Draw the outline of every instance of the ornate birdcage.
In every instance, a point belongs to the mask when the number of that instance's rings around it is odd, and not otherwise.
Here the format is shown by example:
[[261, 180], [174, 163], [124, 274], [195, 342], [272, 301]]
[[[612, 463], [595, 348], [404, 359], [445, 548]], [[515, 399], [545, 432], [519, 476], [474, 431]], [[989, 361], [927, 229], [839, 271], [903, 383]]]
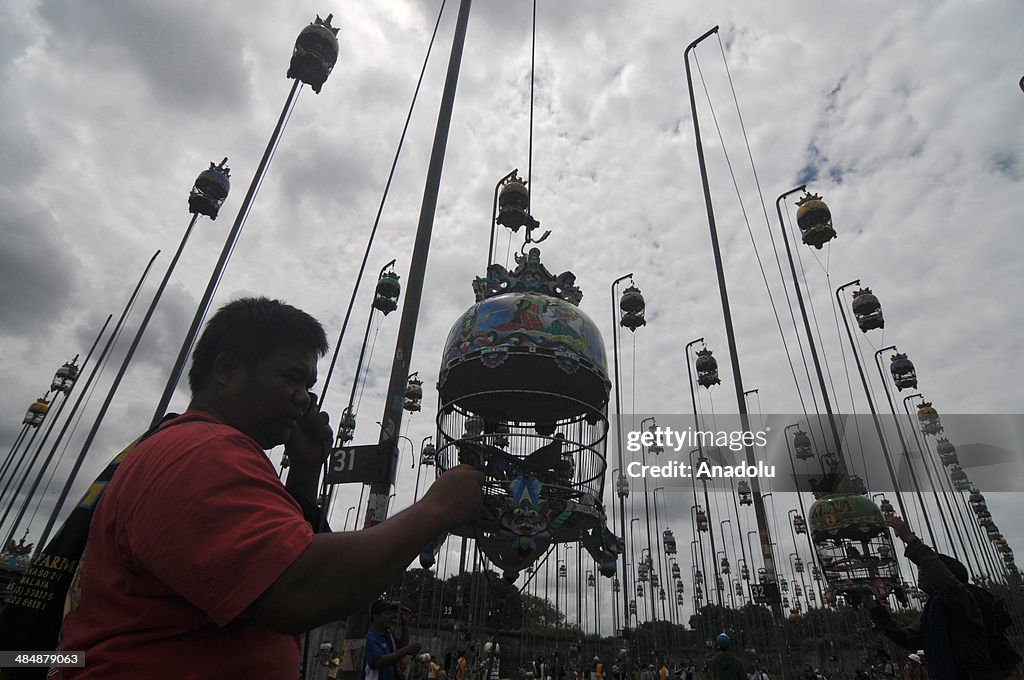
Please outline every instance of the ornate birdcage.
[[718, 364], [711, 351], [705, 347], [696, 353], [695, 369], [697, 373], [697, 383], [708, 389], [721, 383], [718, 374]]
[[696, 513], [696, 517], [697, 527], [699, 531], [704, 532], [708, 532], [708, 519], [706, 513], [702, 509], [698, 508]]
[[952, 483], [954, 490], [959, 491], [966, 491], [971, 487], [971, 483], [965, 471], [958, 465], [952, 465], [949, 470], [950, 479]]
[[744, 480], [740, 480], [737, 484], [737, 491], [739, 498], [739, 505], [752, 505], [752, 498], [749, 483]]
[[802, 515], [795, 514], [792, 521], [794, 532], [797, 534], [806, 534], [807, 530], [806, 521]]
[[436, 448], [432, 442], [426, 442], [421, 449], [420, 464], [431, 466], [435, 464], [436, 456]]
[[746, 581], [750, 581], [750, 573], [749, 569], [746, 564], [741, 564], [741, 580]]
[[937, 411], [933, 407], [931, 402], [920, 402], [918, 409], [917, 414], [922, 434], [927, 435], [937, 435], [943, 432], [943, 428], [940, 421]]
[[676, 541], [673, 533], [671, 529], [666, 528], [663, 532], [663, 541], [664, 551], [666, 555], [673, 555], [677, 554], [677, 550]]
[[423, 395], [422, 384], [422, 380], [418, 379], [418, 373], [414, 373], [409, 376], [405, 392], [405, 398], [403, 407], [406, 411], [413, 412], [418, 412], [422, 409], [421, 402]]
[[936, 446], [936, 450], [940, 458], [940, 461], [943, 466], [959, 465], [959, 459], [954, 446], [947, 438], [943, 437], [938, 439]]
[[596, 582], [594, 574], [590, 571], [587, 575], [587, 587], [596, 587]]
[[884, 328], [884, 320], [880, 304], [870, 288], [865, 288], [853, 292], [852, 308], [857, 322], [862, 332], [866, 333], [870, 330]]
[[797, 223], [802, 235], [802, 241], [806, 244], [821, 249], [825, 243], [836, 237], [836, 232], [832, 225], [831, 213], [826, 203], [821, 200], [821, 196], [807, 192], [796, 203], [798, 207], [797, 214]]
[[211, 220], [215, 220], [219, 214], [219, 210], [230, 191], [230, 169], [226, 165], [228, 158], [224, 158], [218, 166], [211, 162], [209, 168], [201, 172], [195, 181], [188, 198], [189, 212], [193, 214], [200, 214], [208, 216]]
[[656, 424], [652, 422], [648, 429], [648, 430], [653, 436], [652, 444], [646, 448], [650, 454], [659, 455], [664, 452], [664, 448], [659, 443], [657, 435], [657, 429]]
[[679, 565], [676, 563], [672, 563], [671, 568], [671, 572], [672, 578], [677, 580], [681, 578], [681, 571]]
[[894, 383], [900, 392], [904, 389], [916, 389], [918, 383], [914, 365], [909, 359], [906, 354], [897, 352], [891, 356], [890, 370]]
[[899, 574], [891, 537], [881, 510], [868, 498], [862, 494], [833, 493], [823, 495], [810, 507], [809, 516], [812, 541], [825, 578], [831, 589], [845, 597], [850, 604], [859, 604], [861, 590], [865, 587], [870, 588], [878, 599], [883, 599], [896, 590]]
[[338, 29], [331, 26], [333, 14], [329, 14], [326, 20], [316, 17], [315, 21], [303, 29], [297, 37], [287, 74], [287, 78], [296, 79], [308, 85], [318, 94], [337, 61], [339, 53], [339, 44], [337, 38]]
[[354, 436], [354, 431], [356, 427], [356, 415], [351, 409], [351, 407], [346, 407], [343, 411], [340, 418], [338, 427], [337, 438], [340, 443], [344, 444], [352, 440]]
[[720, 572], [725, 575], [730, 575], [730, 563], [727, 557], [723, 557], [720, 561]]
[[51, 383], [50, 391], [55, 392], [61, 392], [68, 394], [71, 390], [79, 375], [79, 366], [69, 362], [58, 368]]
[[531, 220], [529, 213], [530, 203], [529, 190], [523, 180], [519, 178], [514, 172], [511, 177], [504, 181], [499, 191], [498, 198], [498, 208], [497, 223], [515, 232]]
[[401, 286], [399, 282], [399, 276], [392, 270], [388, 270], [381, 274], [376, 286], [375, 297], [372, 306], [386, 315], [396, 310], [398, 306], [398, 301], [401, 291]]
[[[610, 390], [604, 344], [596, 325], [578, 306], [582, 296], [571, 271], [554, 277], [540, 262], [540, 251], [533, 247], [526, 255], [516, 255], [517, 268], [512, 272], [497, 264], [489, 265], [487, 277], [474, 280], [475, 303], [453, 327], [446, 343], [439, 376], [438, 469], [440, 473], [460, 463], [470, 463], [485, 472], [484, 508], [477, 524], [456, 529], [455, 534], [475, 538], [482, 551], [513, 580], [520, 569], [536, 560], [552, 544], [581, 541], [597, 562], [602, 575], [613, 575], [622, 542], [608, 530], [602, 496], [606, 470], [607, 408]], [[495, 433], [508, 440], [504, 448], [492, 444]], [[477, 423], [471, 431], [464, 426], [469, 420]]]
[[794, 433], [793, 444], [796, 458], [800, 460], [805, 460], [813, 458], [812, 446], [810, 438], [805, 430], [799, 430]]
[[36, 428], [43, 422], [50, 408], [50, 402], [45, 396], [38, 399], [30, 405], [23, 420], [23, 424]]
[[640, 290], [635, 285], [631, 285], [623, 291], [619, 304], [620, 314], [620, 325], [628, 329], [633, 333], [639, 327], [646, 325], [645, 316], [645, 300]]

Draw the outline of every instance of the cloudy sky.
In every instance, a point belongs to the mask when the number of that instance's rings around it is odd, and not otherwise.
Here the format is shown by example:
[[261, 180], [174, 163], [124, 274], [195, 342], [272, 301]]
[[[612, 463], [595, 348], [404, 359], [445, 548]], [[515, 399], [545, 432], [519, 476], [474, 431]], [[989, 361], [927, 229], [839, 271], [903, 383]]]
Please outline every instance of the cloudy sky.
[[[759, 389], [754, 411], [797, 414], [802, 406], [754, 249], [760, 256], [795, 361], [797, 340], [771, 239], [779, 240], [774, 197], [803, 182], [828, 201], [839, 237], [822, 251], [796, 247], [841, 411], [864, 410], [846, 342], [837, 333], [832, 290], [856, 277], [874, 289], [884, 308], [887, 329], [857, 338], [865, 356], [894, 343], [916, 363], [924, 393], [942, 413], [1024, 413], [1020, 302], [1024, 173], [1024, 95], [1017, 83], [1024, 71], [1023, 7], [1017, 2], [701, 3], [562, 0], [538, 3], [533, 185], [533, 213], [552, 234], [541, 250], [550, 271], [573, 270], [584, 293], [582, 308], [598, 323], [611, 350], [609, 284], [631, 271], [648, 302], [648, 326], [622, 338], [624, 412], [689, 412], [683, 345], [702, 335], [721, 360], [723, 385], [702, 402], [703, 410], [737, 411], [697, 163], [683, 60], [684, 46], [716, 24], [722, 29], [696, 51], [704, 83], [694, 67], [699, 111], [746, 389]], [[340, 26], [341, 58], [319, 96], [303, 87], [213, 304], [253, 293], [281, 298], [316, 315], [336, 339], [440, 5], [422, 0], [378, 2], [75, 2], [16, 0], [0, 7], [0, 366], [4, 379], [0, 441], [14, 442], [26, 407], [44, 392], [57, 366], [87, 349], [108, 314], [118, 315], [151, 254], [163, 251], [64, 456], [62, 472], [77, 452], [124, 351], [188, 222], [186, 196], [198, 172], [227, 155], [234, 185], [218, 221], [200, 220], [80, 476], [74, 499], [116, 451], [145, 428], [197, 303], [291, 86], [284, 76], [295, 36], [318, 12]], [[484, 270], [494, 183], [509, 170], [528, 167], [531, 3], [477, 3], [471, 16], [439, 198], [412, 366], [432, 388], [447, 331], [473, 300], [469, 281]], [[368, 267], [373, 272], [393, 257], [405, 282], [457, 7], [448, 2]], [[374, 441], [398, 323], [397, 313], [380, 324], [360, 405], [357, 441]], [[336, 420], [350, 387], [372, 285], [364, 285], [326, 404]], [[428, 389], [423, 412], [407, 420], [406, 435], [416, 443], [431, 434], [437, 392]], [[498, 238], [498, 263], [522, 244], [502, 231]], [[40, 526], [57, 489], [51, 484], [33, 527]], [[345, 489], [337, 505], [343, 510], [356, 502], [357, 489]], [[409, 478], [399, 481], [398, 506], [411, 500]], [[1017, 505], [1007, 493], [993, 502], [1009, 514]], [[807, 377], [799, 364], [800, 390], [810, 405]], [[733, 164], [740, 201], [722, 151]], [[171, 407], [188, 403], [182, 387]]]

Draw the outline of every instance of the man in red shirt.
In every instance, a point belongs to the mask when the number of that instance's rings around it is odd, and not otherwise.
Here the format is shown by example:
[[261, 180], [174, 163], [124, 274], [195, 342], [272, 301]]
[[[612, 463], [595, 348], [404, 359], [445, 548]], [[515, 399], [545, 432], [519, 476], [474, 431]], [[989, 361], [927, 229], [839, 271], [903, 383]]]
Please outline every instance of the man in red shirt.
[[[326, 447], [333, 439], [326, 415], [311, 407], [309, 389], [316, 381], [316, 362], [328, 349], [323, 329], [315, 319], [293, 307], [263, 298], [230, 302], [210, 319], [195, 349], [189, 379], [193, 396], [187, 412], [166, 422], [128, 454], [97, 504], [86, 548], [67, 601], [60, 649], [85, 652], [86, 668], [61, 668], [58, 678], [196, 678], [247, 677], [295, 679], [301, 656], [299, 634], [367, 606], [399, 575], [422, 548], [441, 532], [476, 519], [483, 475], [464, 465], [443, 474], [416, 505], [375, 527], [359, 532], [314, 534], [297, 499], [315, 499]], [[291, 465], [286, 486], [282, 485], [264, 451], [284, 443]]]

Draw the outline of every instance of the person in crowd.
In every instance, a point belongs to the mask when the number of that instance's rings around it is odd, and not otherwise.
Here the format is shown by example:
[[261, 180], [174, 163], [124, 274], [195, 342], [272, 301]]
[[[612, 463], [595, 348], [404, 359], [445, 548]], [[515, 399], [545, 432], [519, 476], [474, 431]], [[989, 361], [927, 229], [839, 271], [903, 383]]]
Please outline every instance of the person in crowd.
[[717, 652], [711, 663], [711, 670], [714, 680], [747, 680], [742, 662], [730, 651], [731, 645], [731, 639], [726, 633], [721, 633], [715, 637], [715, 647]]

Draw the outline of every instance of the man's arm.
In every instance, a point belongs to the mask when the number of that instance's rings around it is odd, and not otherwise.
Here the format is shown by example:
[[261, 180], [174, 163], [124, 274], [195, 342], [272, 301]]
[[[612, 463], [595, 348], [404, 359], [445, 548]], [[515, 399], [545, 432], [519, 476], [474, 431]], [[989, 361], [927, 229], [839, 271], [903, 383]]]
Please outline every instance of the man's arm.
[[382, 670], [399, 663], [402, 658], [409, 655], [413, 655], [418, 653], [423, 646], [418, 643], [414, 643], [400, 648], [394, 652], [380, 656], [374, 662], [369, 664], [373, 668], [377, 670]]
[[477, 516], [481, 500], [482, 474], [467, 466], [459, 466], [443, 474], [429, 489], [423, 499], [408, 509], [374, 527], [357, 532], [316, 534], [308, 547], [295, 561], [246, 611], [245, 616], [282, 632], [296, 634], [344, 617], [371, 602], [398, 577], [428, 543], [443, 531], [472, 522]]
[[895, 533], [906, 545], [905, 556], [917, 566], [920, 573], [933, 583], [936, 589], [942, 596], [942, 606], [952, 613], [966, 618], [977, 625], [984, 626], [983, 617], [977, 603], [966, 587], [943, 562], [937, 553], [929, 546], [925, 544], [915, 535], [901, 518], [893, 517], [886, 521], [893, 528]]

